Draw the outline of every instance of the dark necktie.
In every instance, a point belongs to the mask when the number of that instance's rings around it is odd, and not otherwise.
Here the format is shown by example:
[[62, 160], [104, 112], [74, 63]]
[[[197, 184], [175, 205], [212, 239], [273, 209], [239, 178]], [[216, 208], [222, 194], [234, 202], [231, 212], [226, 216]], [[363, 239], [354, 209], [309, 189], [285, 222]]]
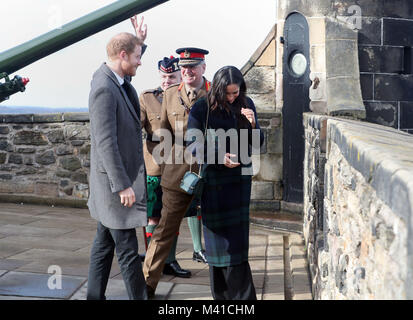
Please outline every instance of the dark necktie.
[[133, 106], [135, 110], [138, 117], [139, 119], [140, 117], [140, 113], [139, 106], [136, 101], [132, 92], [132, 90], [128, 82], [126, 80], [122, 85], [122, 86], [126, 93], [129, 99], [129, 100]]

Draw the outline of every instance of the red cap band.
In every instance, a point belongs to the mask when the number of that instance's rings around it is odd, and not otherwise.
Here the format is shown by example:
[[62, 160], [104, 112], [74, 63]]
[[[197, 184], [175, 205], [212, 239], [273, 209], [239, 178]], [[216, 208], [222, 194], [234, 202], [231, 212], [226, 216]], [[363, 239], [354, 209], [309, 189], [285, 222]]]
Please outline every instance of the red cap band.
[[185, 59], [192, 58], [200, 58], [204, 59], [205, 55], [201, 53], [198, 53], [185, 51], [180, 53], [180, 58], [187, 58]]

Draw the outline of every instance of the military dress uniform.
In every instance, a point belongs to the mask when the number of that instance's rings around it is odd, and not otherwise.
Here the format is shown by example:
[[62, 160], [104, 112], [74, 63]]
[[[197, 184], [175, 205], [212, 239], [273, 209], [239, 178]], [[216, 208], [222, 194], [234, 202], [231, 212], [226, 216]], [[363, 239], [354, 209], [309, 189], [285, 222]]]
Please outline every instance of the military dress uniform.
[[[162, 105], [161, 124], [161, 128], [169, 130], [171, 133], [174, 141], [171, 150], [166, 150], [165, 158], [170, 155], [171, 163], [168, 162], [161, 165], [162, 178], [161, 183], [163, 193], [162, 202], [162, 210], [160, 222], [153, 235], [147, 251], [143, 269], [146, 282], [150, 289], [155, 290], [161, 276], [163, 266], [170, 250], [174, 238], [179, 229], [182, 220], [191, 203], [193, 197], [185, 193], [180, 187], [180, 183], [185, 173], [190, 170], [190, 165], [185, 162], [184, 157], [185, 144], [184, 137], [186, 132], [188, 116], [192, 105], [200, 98], [205, 97], [211, 83], [204, 78], [202, 87], [196, 92], [187, 92], [184, 83], [172, 85], [165, 91]], [[194, 172], [198, 170], [198, 167], [195, 163], [191, 168]]]
[[[160, 185], [161, 177], [161, 170], [159, 165], [152, 155], [154, 150], [160, 143], [157, 134], [160, 128], [162, 103], [164, 93], [161, 87], [145, 91], [140, 95], [141, 119], [142, 126], [146, 133], [146, 138], [143, 146], [144, 154], [144, 159], [147, 171], [147, 195], [148, 193], [147, 210], [148, 218], [155, 217], [159, 218], [161, 216], [162, 202], [162, 190]], [[191, 272], [181, 268], [176, 260], [175, 254], [176, 250], [176, 238], [169, 254], [162, 273], [187, 278], [191, 276]], [[169, 74], [180, 71], [177, 63], [179, 59], [172, 56], [169, 58], [166, 57], [158, 62], [158, 68], [162, 73]], [[149, 243], [157, 224], [151, 224], [146, 227], [146, 235]]]

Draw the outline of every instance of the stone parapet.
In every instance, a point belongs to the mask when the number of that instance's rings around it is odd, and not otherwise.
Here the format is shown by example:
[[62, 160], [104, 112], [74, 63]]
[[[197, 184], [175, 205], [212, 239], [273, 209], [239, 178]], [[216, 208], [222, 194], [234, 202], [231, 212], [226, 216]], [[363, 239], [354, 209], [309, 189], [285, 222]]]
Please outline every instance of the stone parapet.
[[0, 115], [0, 200], [4, 201], [37, 203], [61, 205], [86, 206], [86, 201], [88, 197], [88, 179], [90, 160], [90, 149], [89, 118], [88, 113], [57, 113], [55, 114], [6, 114]]
[[[89, 191], [88, 180], [90, 160], [90, 146], [89, 117], [88, 113], [59, 113], [55, 114], [34, 114], [0, 115], [0, 201], [40, 203], [45, 204], [81, 206], [85, 207]], [[282, 139], [281, 114], [274, 112], [259, 112], [258, 116], [265, 138], [260, 154], [253, 156], [253, 165], [256, 171], [253, 180], [251, 209], [257, 211], [265, 211], [272, 212], [279, 210], [282, 197]]]
[[413, 246], [412, 242], [413, 218], [413, 137], [391, 128], [373, 124], [332, 118], [313, 114], [305, 114], [304, 121], [306, 136], [306, 147], [304, 177], [304, 235], [312, 280], [313, 296], [318, 299], [413, 299], [413, 294]]

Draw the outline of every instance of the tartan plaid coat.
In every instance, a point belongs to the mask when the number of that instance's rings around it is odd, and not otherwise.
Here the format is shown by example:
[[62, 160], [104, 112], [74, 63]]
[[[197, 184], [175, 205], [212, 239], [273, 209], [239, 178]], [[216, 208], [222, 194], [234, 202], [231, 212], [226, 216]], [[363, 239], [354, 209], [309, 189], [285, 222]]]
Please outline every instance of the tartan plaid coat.
[[[243, 168], [251, 167], [251, 164], [246, 164], [233, 168], [228, 168], [218, 163], [216, 158], [215, 164], [203, 165], [204, 169], [203, 174], [205, 183], [201, 199], [201, 211], [207, 260], [209, 265], [221, 267], [238, 265], [248, 260], [249, 240], [249, 210], [251, 191], [251, 178], [252, 170], [249, 170], [250, 174], [243, 174]], [[208, 124], [209, 129], [222, 129], [226, 131], [230, 129], [238, 129], [238, 124], [233, 112], [229, 113], [218, 108], [210, 112]], [[205, 98], [197, 101], [191, 110], [188, 120], [188, 130], [195, 128], [203, 131], [206, 122], [207, 104]], [[253, 101], [247, 97], [248, 107], [254, 111], [256, 122], [256, 129], [260, 129], [260, 146], [264, 139], [257, 120], [256, 110]], [[230, 152], [230, 146], [227, 140], [226, 152]], [[204, 151], [205, 159], [208, 152]], [[251, 124], [248, 129], [251, 131]]]

